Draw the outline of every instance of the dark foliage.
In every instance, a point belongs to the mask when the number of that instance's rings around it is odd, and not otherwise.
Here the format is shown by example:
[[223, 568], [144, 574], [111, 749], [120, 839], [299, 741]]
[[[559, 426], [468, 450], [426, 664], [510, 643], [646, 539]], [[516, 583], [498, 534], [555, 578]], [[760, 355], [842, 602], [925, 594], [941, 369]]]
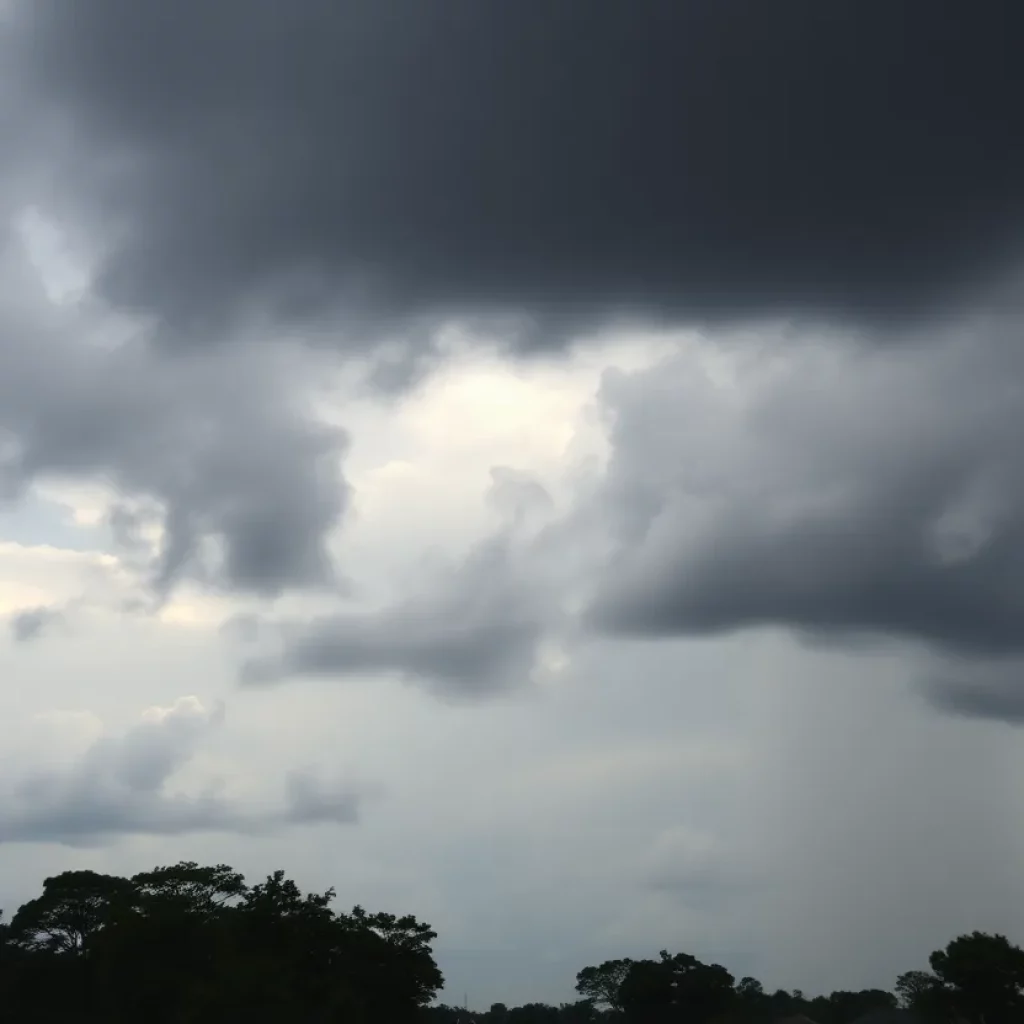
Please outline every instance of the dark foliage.
[[68, 872], [45, 880], [43, 894], [22, 906], [0, 934], [0, 1015], [27, 1024], [74, 1021], [80, 1024], [126, 1024], [143, 1020], [157, 1024], [245, 1024], [413, 1022], [444, 983], [429, 947], [436, 934], [414, 918], [368, 913], [358, 906], [348, 915], [331, 910], [334, 892], [304, 894], [280, 871], [252, 887], [226, 865], [207, 867], [184, 862], [125, 879], [88, 872]]
[[534, 1002], [513, 1008], [497, 1002], [485, 1013], [431, 1002], [444, 984], [430, 948], [436, 933], [413, 917], [369, 912], [357, 906], [349, 914], [332, 911], [333, 891], [305, 894], [280, 870], [253, 887], [227, 865], [208, 867], [186, 862], [125, 878], [74, 870], [45, 880], [42, 894], [21, 907], [8, 923], [0, 913], [0, 1018], [26, 1024], [132, 1024], [143, 1020], [157, 1024], [377, 1024], [771, 1024], [801, 1017], [818, 1024], [1007, 1024], [1024, 1020], [1024, 952], [1003, 936], [976, 932], [958, 937], [930, 957], [931, 972], [916, 970], [899, 975], [893, 992], [873, 989], [807, 997], [800, 990], [767, 992], [755, 977], [736, 979], [721, 965], [703, 963], [689, 954], [662, 952], [657, 960], [617, 959], [581, 969], [576, 980], [580, 1001], [554, 1006]]
[[496, 1003], [484, 1014], [441, 1004], [423, 1011], [424, 1019], [435, 1024], [684, 1024], [780, 1024], [784, 1022], [822, 1024], [1005, 1024], [1024, 1021], [1024, 952], [1001, 936], [977, 932], [959, 937], [929, 958], [934, 972], [911, 971], [899, 976], [893, 993], [885, 990], [838, 991], [809, 998], [800, 990], [767, 992], [757, 979], [745, 976], [738, 981], [722, 966], [705, 964], [687, 954], [661, 953], [658, 960], [616, 959], [582, 969], [577, 976], [577, 990], [584, 999], [557, 1007], [531, 1003], [514, 1009]]

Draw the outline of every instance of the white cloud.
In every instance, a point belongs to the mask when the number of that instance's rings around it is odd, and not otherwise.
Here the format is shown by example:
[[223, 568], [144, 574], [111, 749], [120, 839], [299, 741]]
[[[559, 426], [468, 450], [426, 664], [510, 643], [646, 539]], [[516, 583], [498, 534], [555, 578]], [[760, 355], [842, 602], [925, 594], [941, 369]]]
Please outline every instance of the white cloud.
[[24, 545], [0, 541], [0, 615], [10, 615], [29, 607], [58, 605], [77, 600], [85, 593], [109, 594], [124, 582], [115, 557], [99, 552], [82, 552], [41, 545]]

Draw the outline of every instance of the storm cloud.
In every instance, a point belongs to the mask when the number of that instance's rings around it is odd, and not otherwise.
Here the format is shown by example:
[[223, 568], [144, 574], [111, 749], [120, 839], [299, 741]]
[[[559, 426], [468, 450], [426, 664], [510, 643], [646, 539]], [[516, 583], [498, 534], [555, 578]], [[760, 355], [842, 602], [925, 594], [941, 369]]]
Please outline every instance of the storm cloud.
[[138, 324], [120, 321], [94, 304], [56, 305], [47, 302], [28, 262], [23, 241], [13, 231], [2, 254], [0, 297], [0, 492], [11, 500], [24, 496], [37, 481], [58, 478], [101, 483], [112, 489], [110, 523], [113, 536], [136, 561], [146, 583], [163, 596], [183, 577], [200, 578], [213, 585], [268, 595], [293, 587], [333, 587], [338, 581], [326, 546], [328, 533], [341, 519], [348, 495], [339, 464], [347, 442], [343, 432], [319, 422], [310, 410], [315, 370], [279, 346], [228, 346], [167, 359], [147, 346], [147, 334]]
[[967, 717], [998, 719], [1015, 725], [1024, 724], [1024, 659], [1017, 657], [1005, 657], [981, 661], [972, 661], [964, 659], [947, 659], [923, 676], [922, 683], [925, 691], [936, 706], [945, 711]]
[[235, 324], [262, 321], [313, 323], [343, 311], [334, 340], [353, 345], [446, 317], [491, 317], [534, 344], [549, 344], [610, 317], [689, 321], [787, 314], [876, 324], [943, 310], [1001, 273], [1018, 254], [1024, 193], [1024, 153], [1018, 130], [1024, 72], [1015, 43], [1024, 32], [1024, 9], [1012, 2], [753, 0], [555, 0], [544, 5], [447, 0], [394, 8], [372, 0], [234, 0], [141, 4], [126, 0], [20, 0], [6, 24], [9, 85], [22, 100], [17, 134], [30, 158], [47, 161], [53, 193], [98, 242], [100, 293], [121, 307], [154, 315], [165, 337], [203, 341]]
[[430, 0], [396, 5], [373, 0], [0, 0], [0, 615], [11, 638], [31, 638], [57, 609], [69, 620], [60, 642], [0, 643], [0, 848], [5, 904], [68, 863], [133, 875], [147, 846], [174, 858], [288, 867], [313, 892], [340, 883], [356, 902], [421, 911], [463, 960], [442, 965], [459, 1000], [565, 999], [581, 965], [681, 948], [787, 987], [886, 985], [950, 936], [978, 927], [1020, 935], [1012, 866], [1021, 860], [1018, 725], [1024, 721], [1024, 371], [1020, 279], [1024, 268], [1023, 7], [1008, 0]]
[[[722, 341], [675, 354], [649, 371], [607, 374], [601, 392], [614, 450], [598, 501], [616, 545], [588, 616], [594, 626], [614, 633], [651, 636], [704, 635], [777, 625], [810, 635], [906, 641], [958, 656], [962, 684], [964, 663], [1023, 652], [1024, 478], [1018, 450], [1024, 419], [1019, 317], [960, 321], [896, 350], [863, 348], [855, 337], [820, 332], [780, 344], [767, 328], [759, 333], [759, 350]], [[964, 702], [1016, 685], [1017, 674], [1000, 672]], [[948, 679], [934, 692], [946, 707], [958, 685]]]

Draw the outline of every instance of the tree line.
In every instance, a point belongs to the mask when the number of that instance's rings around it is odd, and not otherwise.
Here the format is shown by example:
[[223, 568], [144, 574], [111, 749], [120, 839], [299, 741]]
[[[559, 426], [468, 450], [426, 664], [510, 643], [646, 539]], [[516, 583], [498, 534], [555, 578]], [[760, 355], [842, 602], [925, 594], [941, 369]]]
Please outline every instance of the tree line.
[[253, 887], [227, 865], [208, 867], [186, 862], [125, 878], [88, 871], [70, 871], [45, 880], [42, 894], [21, 907], [0, 930], [0, 1018], [21, 1024], [141, 1024], [244, 1024], [414, 1023], [444, 982], [431, 953], [434, 931], [413, 917], [368, 912], [357, 906], [349, 914], [332, 911], [333, 891], [305, 894], [280, 870]]
[[1003, 936], [976, 932], [958, 937], [930, 957], [931, 970], [900, 974], [892, 991], [873, 989], [807, 997], [800, 990], [768, 992], [754, 977], [735, 978], [724, 966], [704, 963], [689, 954], [662, 952], [657, 959], [618, 959], [583, 968], [576, 977], [577, 1001], [556, 1006], [536, 1003], [510, 1008], [497, 1002], [485, 1013], [433, 1003], [444, 982], [431, 950], [436, 933], [414, 917], [368, 912], [358, 906], [346, 914], [331, 909], [335, 891], [305, 893], [280, 870], [254, 886], [227, 865], [206, 866], [185, 862], [126, 877], [72, 870], [45, 880], [41, 895], [22, 906], [7, 922], [0, 913], [0, 1017], [28, 1024], [125, 1024], [146, 1021], [155, 1024], [414, 1024], [768, 1024], [802, 1015], [819, 1024], [852, 1024], [875, 1013], [904, 1009], [926, 1024], [1009, 1024], [1024, 1021], [1024, 952]]
[[689, 954], [662, 951], [657, 960], [616, 959], [580, 970], [575, 982], [580, 1001], [555, 1007], [535, 1003], [513, 1009], [495, 1003], [487, 1013], [471, 1013], [444, 1005], [427, 1010], [427, 1019], [439, 1024], [636, 1024], [768, 1024], [802, 1017], [820, 1024], [853, 1024], [862, 1020], [901, 1019], [897, 1011], [906, 1010], [907, 1020], [933, 1024], [1020, 1024], [1024, 1019], [1024, 952], [1004, 936], [975, 932], [957, 938], [930, 956], [931, 971], [910, 971], [898, 976], [893, 990], [838, 991], [808, 998], [801, 990], [768, 992], [757, 979], [748, 976], [737, 980], [723, 965], [703, 963]]

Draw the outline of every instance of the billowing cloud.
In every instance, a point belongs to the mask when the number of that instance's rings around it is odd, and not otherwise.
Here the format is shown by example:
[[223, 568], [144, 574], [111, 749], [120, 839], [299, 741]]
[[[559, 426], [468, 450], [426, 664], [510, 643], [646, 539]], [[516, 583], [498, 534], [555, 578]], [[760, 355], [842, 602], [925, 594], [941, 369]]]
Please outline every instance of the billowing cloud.
[[1021, 653], [1024, 609], [1024, 477], [1017, 451], [1024, 426], [1024, 370], [1016, 342], [1021, 323], [1013, 319], [950, 324], [947, 333], [895, 351], [863, 349], [854, 339], [816, 334], [778, 346], [766, 330], [757, 350], [697, 346], [646, 372], [607, 375], [601, 397], [611, 430], [613, 451], [600, 500], [616, 549], [590, 612], [591, 622], [612, 632], [645, 635], [704, 635], [775, 624], [818, 635], [909, 640], [963, 656]]
[[557, 626], [558, 607], [543, 580], [522, 569], [521, 555], [509, 536], [501, 533], [482, 542], [459, 564], [442, 567], [421, 583], [419, 589], [400, 602], [372, 611], [333, 614], [308, 622], [279, 623], [274, 630], [279, 650], [250, 658], [241, 676], [248, 685], [262, 685], [291, 676], [347, 677], [391, 672], [413, 680], [424, 680], [442, 694], [465, 697], [493, 694], [529, 682], [545, 634]]
[[718, 375], [691, 352], [636, 375], [608, 375], [602, 398], [611, 419], [614, 450], [603, 495], [620, 545], [594, 614], [607, 628], [650, 634], [710, 633], [764, 624], [909, 637], [960, 650], [1018, 650], [1024, 640], [1019, 628], [1024, 598], [1018, 579], [1024, 556], [1024, 477], [1016, 451], [1024, 421], [1024, 374], [1009, 333], [964, 327], [965, 333], [895, 352], [871, 352], [818, 335], [794, 350], [739, 357], [729, 376]]
[[223, 706], [209, 711], [195, 697], [181, 698], [168, 708], [151, 708], [138, 723], [119, 736], [100, 735], [71, 763], [34, 768], [4, 782], [7, 790], [0, 798], [0, 842], [51, 842], [87, 846], [129, 835], [176, 835], [199, 832], [239, 832], [258, 835], [286, 824], [306, 824], [322, 821], [338, 823], [355, 821], [359, 798], [353, 791], [331, 791], [307, 773], [294, 773], [287, 778], [285, 805], [279, 810], [255, 810], [218, 793], [216, 781], [195, 795], [172, 790], [174, 777], [196, 756], [209, 734], [223, 722]]
[[286, 346], [231, 347], [169, 360], [150, 350], [142, 327], [124, 323], [92, 305], [60, 306], [46, 302], [39, 279], [28, 266], [24, 247], [13, 237], [4, 256], [0, 306], [0, 488], [11, 498], [23, 496], [34, 483], [55, 477], [104, 486], [111, 491], [110, 524], [114, 541], [138, 562], [147, 582], [163, 595], [184, 575], [233, 589], [271, 595], [289, 587], [332, 586], [337, 582], [326, 539], [345, 508], [347, 492], [339, 463], [347, 440], [341, 431], [320, 422], [310, 410], [314, 371], [309, 362], [290, 358]]
[[[766, 312], [802, 312], [876, 321], [944, 305], [1003, 266], [1021, 227], [1024, 161], [1016, 130], [1024, 74], [1013, 42], [1024, 30], [1024, 11], [1011, 4], [964, 6], [923, 1], [890, 5], [792, 0], [781, 6], [746, 0], [499, 4], [460, 0], [415, 5], [399, 17], [375, 0], [270, 2], [182, 0], [171, 7], [122, 0], [21, 0], [6, 24], [5, 92], [22, 97], [21, 150], [48, 158], [51, 189], [100, 242], [100, 291], [120, 306], [156, 315], [170, 336], [206, 340], [211, 330], [256, 317], [312, 322], [331, 307], [347, 312], [338, 340], [375, 336], [400, 322], [486, 313], [551, 327], [613, 315], [745, 317]], [[559, 330], [533, 332], [535, 343], [552, 342]]]

